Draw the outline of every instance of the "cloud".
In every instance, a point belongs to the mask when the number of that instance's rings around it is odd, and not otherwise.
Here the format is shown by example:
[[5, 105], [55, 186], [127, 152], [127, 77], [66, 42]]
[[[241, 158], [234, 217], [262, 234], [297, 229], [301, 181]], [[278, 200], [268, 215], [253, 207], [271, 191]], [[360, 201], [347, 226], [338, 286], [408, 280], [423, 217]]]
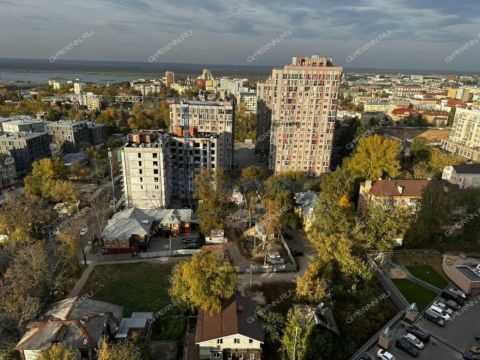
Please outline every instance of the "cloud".
[[[441, 59], [453, 49], [477, 34], [480, 27], [480, 2], [465, 0], [350, 0], [221, 0], [102, 0], [65, 0], [61, 2], [50, 0], [26, 0], [19, 2], [0, 0], [0, 45], [2, 56], [45, 57], [89, 29], [95, 29], [96, 35], [70, 53], [71, 58], [88, 59], [141, 60], [189, 29], [193, 31], [192, 39], [165, 55], [165, 61], [239, 63], [253, 50], [260, 47], [286, 30], [291, 30], [293, 35], [257, 60], [259, 64], [286, 63], [291, 56], [298, 54], [308, 54], [313, 51], [335, 56], [340, 63], [348, 54], [385, 31], [393, 32], [389, 38], [357, 59], [354, 65], [363, 66], [379, 61], [379, 54], [388, 49], [389, 67], [414, 67], [421, 63], [445, 66]], [[461, 60], [473, 69], [476, 65], [476, 48]], [[435, 55], [428, 55], [429, 48]]]

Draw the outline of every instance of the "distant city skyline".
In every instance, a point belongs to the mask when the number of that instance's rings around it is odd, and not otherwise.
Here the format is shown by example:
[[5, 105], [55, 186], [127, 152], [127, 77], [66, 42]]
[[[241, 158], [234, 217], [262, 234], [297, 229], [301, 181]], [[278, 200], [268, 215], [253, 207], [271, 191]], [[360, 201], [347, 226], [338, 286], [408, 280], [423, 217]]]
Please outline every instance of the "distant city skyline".
[[192, 0], [167, 0], [160, 2], [141, 0], [126, 0], [76, 1], [26, 0], [21, 3], [10, 0], [0, 0], [0, 57], [54, 60], [132, 61], [148, 63], [151, 59], [163, 63], [231, 64], [238, 65], [279, 66], [295, 55], [307, 56], [315, 53], [334, 58], [335, 63], [349, 68], [424, 69], [459, 71], [477, 71], [480, 54], [480, 3], [463, 0], [452, 3], [446, 0], [392, 0], [387, 2], [380, 0], [298, 0], [293, 3], [285, 0], [267, 1], [250, 0], [242, 1], [206, 0], [200, 3]]

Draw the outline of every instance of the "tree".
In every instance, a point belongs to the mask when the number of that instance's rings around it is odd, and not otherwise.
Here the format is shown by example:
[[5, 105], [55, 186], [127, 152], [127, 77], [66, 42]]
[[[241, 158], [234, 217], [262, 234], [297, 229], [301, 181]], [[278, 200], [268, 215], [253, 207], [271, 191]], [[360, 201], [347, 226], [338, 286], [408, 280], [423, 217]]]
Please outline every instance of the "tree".
[[263, 182], [266, 178], [266, 174], [264, 170], [258, 166], [250, 166], [243, 169], [242, 170], [239, 182], [240, 191], [244, 194], [246, 200], [247, 208], [249, 212], [249, 218], [251, 223], [252, 213], [255, 208], [257, 198], [260, 192], [263, 187]]
[[19, 245], [13, 249], [12, 259], [2, 279], [3, 284], [0, 290], [0, 313], [2, 313], [6, 323], [22, 331], [25, 324], [36, 316], [45, 303], [46, 296], [49, 288], [52, 284], [48, 279], [49, 269], [47, 261], [47, 253], [44, 245], [40, 242], [36, 242], [32, 244]]
[[281, 349], [286, 359], [293, 359], [291, 360], [303, 359], [308, 347], [308, 339], [314, 329], [313, 323], [306, 321], [301, 311], [294, 308], [289, 311], [282, 341]]
[[232, 194], [232, 190], [228, 186], [228, 178], [223, 170], [217, 169], [215, 172], [203, 171], [195, 177], [194, 182], [196, 186], [194, 194], [194, 198], [200, 201], [197, 212], [200, 222], [200, 229], [205, 236], [210, 236], [212, 230], [219, 229], [223, 229], [226, 218], [231, 211], [230, 203]]
[[271, 343], [276, 343], [281, 341], [282, 337], [282, 331], [284, 326], [285, 320], [284, 316], [281, 314], [270, 310], [264, 311], [262, 307], [258, 307], [256, 311], [256, 315], [263, 321], [263, 327], [264, 331], [268, 338]]
[[193, 255], [189, 261], [178, 263], [174, 268], [171, 279], [170, 295], [175, 302], [182, 307], [192, 309], [196, 307], [214, 314], [220, 312], [224, 301], [229, 300], [235, 293], [237, 282], [237, 276], [235, 270], [231, 264], [220, 259], [217, 255], [207, 251], [202, 251]]
[[431, 149], [428, 145], [427, 139], [426, 139], [422, 137], [418, 137], [413, 140], [410, 150], [410, 155], [412, 159], [414, 164], [418, 164], [420, 162], [429, 162], [431, 157], [431, 153], [432, 153]]
[[329, 284], [323, 276], [324, 269], [328, 266], [320, 264], [318, 261], [312, 261], [308, 266], [303, 275], [297, 278], [296, 289], [296, 294], [299, 299], [312, 303], [319, 303], [329, 296], [328, 293]]
[[83, 180], [88, 176], [90, 172], [88, 168], [80, 163], [79, 161], [75, 160], [74, 160], [71, 165], [70, 167], [70, 171], [72, 175]]
[[133, 342], [129, 340], [114, 344], [110, 344], [105, 338], [102, 342], [98, 351], [97, 360], [116, 360], [120, 359], [125, 360], [138, 360], [142, 359], [141, 351]]
[[49, 348], [41, 352], [37, 360], [75, 360], [78, 358], [76, 352], [71, 348], [60, 343], [54, 344]]
[[400, 143], [395, 140], [387, 139], [379, 135], [373, 135], [360, 140], [360, 141], [352, 158], [348, 160], [347, 168], [358, 177], [364, 179], [377, 179], [384, 176], [395, 177], [399, 175], [400, 167], [400, 162], [398, 158], [400, 149]]
[[33, 162], [32, 167], [32, 175], [25, 177], [25, 183], [24, 190], [26, 194], [33, 196], [48, 198], [50, 193], [51, 188], [55, 181], [60, 180], [66, 180], [67, 176], [67, 171], [63, 164], [62, 160], [58, 157], [53, 158], [44, 158]]

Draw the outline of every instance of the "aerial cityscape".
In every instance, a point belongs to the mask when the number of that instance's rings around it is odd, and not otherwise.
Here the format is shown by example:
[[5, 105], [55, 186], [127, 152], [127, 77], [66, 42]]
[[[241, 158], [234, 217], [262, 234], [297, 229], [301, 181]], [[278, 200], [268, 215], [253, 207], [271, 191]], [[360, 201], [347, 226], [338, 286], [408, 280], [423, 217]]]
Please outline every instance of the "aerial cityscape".
[[0, 0], [0, 360], [404, 360], [412, 358], [431, 360], [480, 360], [480, 3], [465, 0], [323, 1], [188, 1], [110, 0], [74, 2]]

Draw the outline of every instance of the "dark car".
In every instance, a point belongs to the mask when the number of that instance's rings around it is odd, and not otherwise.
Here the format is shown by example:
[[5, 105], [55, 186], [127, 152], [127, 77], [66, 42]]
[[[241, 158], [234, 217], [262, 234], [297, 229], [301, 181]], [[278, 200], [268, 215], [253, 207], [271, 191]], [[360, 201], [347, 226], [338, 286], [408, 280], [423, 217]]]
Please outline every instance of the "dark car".
[[185, 237], [187, 238], [182, 238], [182, 243], [185, 244], [191, 243], [195, 243], [199, 242], [199, 239], [195, 237]]
[[416, 326], [415, 325], [411, 325], [406, 328], [406, 330], [407, 332], [414, 335], [418, 338], [423, 342], [425, 343], [429, 342], [430, 338], [430, 334], [422, 330]]
[[419, 354], [419, 350], [416, 349], [409, 341], [404, 338], [400, 338], [395, 343], [397, 347], [414, 357], [417, 357]]
[[187, 243], [189, 244], [184, 244], [183, 249], [196, 249], [200, 248], [201, 245], [198, 243]]
[[463, 358], [466, 360], [480, 360], [480, 354], [477, 354], [470, 351], [466, 351], [465, 353], [464, 351]]
[[455, 301], [458, 304], [462, 306], [464, 303], [464, 298], [449, 289], [442, 290], [441, 297], [446, 299]]
[[374, 357], [370, 354], [366, 352], [364, 352], [364, 353], [360, 355], [361, 356], [356, 359], [358, 360], [374, 360]]
[[461, 307], [458, 303], [452, 300], [446, 299], [442, 297], [441, 296], [438, 300], [443, 303], [449, 307], [453, 310], [459, 310]]

